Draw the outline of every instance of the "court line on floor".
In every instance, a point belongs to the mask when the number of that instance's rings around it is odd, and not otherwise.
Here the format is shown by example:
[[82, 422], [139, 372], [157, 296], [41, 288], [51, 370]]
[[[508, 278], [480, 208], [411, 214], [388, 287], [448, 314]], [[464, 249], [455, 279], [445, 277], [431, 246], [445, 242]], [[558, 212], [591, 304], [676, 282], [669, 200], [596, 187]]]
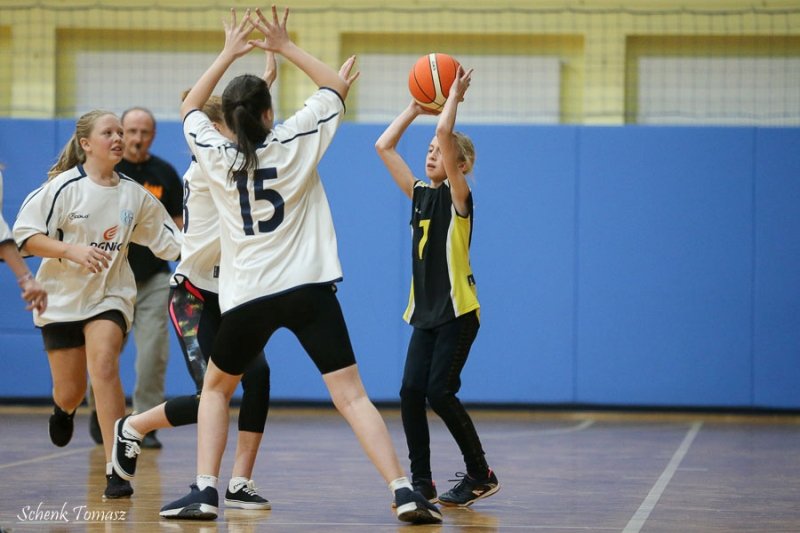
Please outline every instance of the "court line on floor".
[[692, 443], [699, 432], [703, 422], [694, 422], [665, 469], [642, 503], [621, 533], [639, 533], [682, 461], [686, 455]]
[[485, 435], [481, 435], [481, 440], [489, 440], [495, 438], [504, 439], [522, 436], [564, 434], [583, 430], [594, 424], [595, 420], [586, 420], [575, 425], [564, 428], [542, 429], [536, 429], [517, 431], [508, 431], [498, 432], [497, 434], [487, 433]]
[[95, 446], [79, 448], [67, 451], [59, 452], [24, 460], [4, 464], [0, 464], [0, 470], [13, 467], [34, 463], [43, 462], [48, 460], [93, 450]]

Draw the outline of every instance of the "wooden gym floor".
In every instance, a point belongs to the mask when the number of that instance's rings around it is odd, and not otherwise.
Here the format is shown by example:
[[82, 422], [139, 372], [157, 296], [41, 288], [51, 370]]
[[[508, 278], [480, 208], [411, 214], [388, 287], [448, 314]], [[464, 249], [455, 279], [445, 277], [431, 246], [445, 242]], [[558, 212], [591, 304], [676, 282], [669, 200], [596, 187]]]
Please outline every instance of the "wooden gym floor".
[[[466, 509], [443, 508], [443, 526], [409, 526], [396, 521], [390, 508], [391, 494], [362, 453], [347, 424], [333, 410], [272, 409], [254, 476], [260, 492], [272, 502], [272, 511], [225, 510], [215, 522], [159, 520], [160, 505], [184, 495], [195, 474], [195, 426], [159, 431], [164, 447], [161, 451], [144, 450], [139, 461], [132, 499], [105, 503], [100, 499], [104, 486], [102, 447], [91, 443], [85, 407], [78, 412], [74, 440], [63, 450], [52, 446], [47, 435], [48, 408], [0, 407], [0, 532], [32, 531], [325, 532], [429, 532], [539, 531], [544, 532], [800, 532], [800, 417], [785, 415], [738, 416], [734, 415], [611, 413], [592, 412], [556, 413], [472, 411], [490, 463], [501, 481], [501, 492]], [[454, 443], [438, 418], [431, 416], [434, 475], [440, 491], [447, 489], [455, 471], [464, 470]], [[397, 411], [384, 410], [385, 418], [406, 466], [402, 428]], [[236, 426], [232, 415], [228, 452], [223, 461], [220, 484], [227, 484]], [[38, 520], [45, 510], [53, 511], [58, 520]]]

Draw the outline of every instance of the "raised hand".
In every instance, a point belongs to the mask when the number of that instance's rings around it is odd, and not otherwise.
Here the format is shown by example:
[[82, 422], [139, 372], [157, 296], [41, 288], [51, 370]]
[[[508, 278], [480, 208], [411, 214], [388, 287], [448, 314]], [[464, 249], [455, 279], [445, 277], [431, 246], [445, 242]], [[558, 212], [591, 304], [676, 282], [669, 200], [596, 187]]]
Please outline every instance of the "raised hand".
[[275, 53], [271, 51], [267, 50], [266, 53], [266, 63], [265, 70], [264, 74], [262, 78], [266, 83], [268, 88], [271, 88], [273, 84], [277, 77], [277, 63]]
[[250, 10], [247, 9], [241, 22], [237, 23], [237, 19], [235, 9], [231, 9], [230, 14], [230, 20], [227, 22], [223, 21], [225, 33], [225, 43], [223, 49], [223, 53], [229, 54], [234, 58], [238, 58], [244, 55], [253, 49], [254, 45], [248, 38], [254, 26], [250, 16]]
[[340, 68], [339, 73], [339, 77], [350, 87], [355, 80], [360, 76], [360, 71], [357, 71], [353, 74], [351, 74], [352, 69], [356, 60], [356, 56], [352, 55], [344, 62]]
[[450, 89], [449, 96], [457, 98], [458, 103], [464, 101], [464, 96], [471, 82], [471, 76], [473, 72], [473, 68], [466, 71], [460, 65], [457, 74]]
[[290, 42], [291, 43], [287, 29], [287, 22], [289, 13], [289, 9], [285, 8], [282, 20], [278, 18], [277, 8], [274, 4], [272, 7], [272, 21], [268, 20], [261, 11], [260, 9], [256, 8], [257, 21], [251, 20], [252, 25], [265, 36], [263, 39], [250, 41], [251, 44], [261, 49], [280, 53], [284, 46]]

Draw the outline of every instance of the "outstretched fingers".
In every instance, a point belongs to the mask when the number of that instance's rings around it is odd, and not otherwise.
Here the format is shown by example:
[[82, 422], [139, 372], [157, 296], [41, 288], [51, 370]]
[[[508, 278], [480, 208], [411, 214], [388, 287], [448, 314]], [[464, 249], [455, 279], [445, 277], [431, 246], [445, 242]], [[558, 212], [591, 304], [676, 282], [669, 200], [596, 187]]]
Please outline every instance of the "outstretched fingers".
[[464, 101], [464, 95], [469, 87], [471, 82], [471, 76], [474, 69], [465, 70], [462, 66], [459, 66], [457, 73], [450, 91], [460, 101]]
[[356, 60], [356, 56], [352, 55], [344, 62], [340, 68], [339, 72], [339, 76], [349, 87], [360, 75], [360, 71], [357, 71], [353, 74], [351, 74], [352, 69]]
[[279, 19], [276, 5], [272, 5], [272, 20], [268, 19], [258, 7], [255, 11], [258, 20], [251, 20], [252, 26], [264, 35], [264, 39], [250, 41], [251, 44], [262, 49], [277, 51], [289, 41], [288, 32], [286, 28], [289, 12], [288, 7], [284, 11], [283, 18]]
[[237, 18], [235, 9], [230, 9], [230, 19], [224, 23], [225, 33], [225, 41], [224, 50], [238, 58], [249, 52], [253, 48], [253, 44], [248, 41], [250, 33], [253, 28], [253, 23], [250, 17], [250, 10], [247, 9], [242, 20], [237, 22]]

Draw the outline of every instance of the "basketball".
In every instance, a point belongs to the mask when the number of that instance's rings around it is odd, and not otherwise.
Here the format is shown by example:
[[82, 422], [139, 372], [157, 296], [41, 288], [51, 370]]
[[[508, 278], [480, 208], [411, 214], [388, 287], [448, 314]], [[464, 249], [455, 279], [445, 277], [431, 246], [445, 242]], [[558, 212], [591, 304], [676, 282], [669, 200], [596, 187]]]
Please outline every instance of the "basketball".
[[418, 59], [409, 73], [409, 91], [416, 102], [427, 109], [437, 113], [441, 112], [460, 66], [459, 62], [449, 55], [442, 53], [430, 53]]

